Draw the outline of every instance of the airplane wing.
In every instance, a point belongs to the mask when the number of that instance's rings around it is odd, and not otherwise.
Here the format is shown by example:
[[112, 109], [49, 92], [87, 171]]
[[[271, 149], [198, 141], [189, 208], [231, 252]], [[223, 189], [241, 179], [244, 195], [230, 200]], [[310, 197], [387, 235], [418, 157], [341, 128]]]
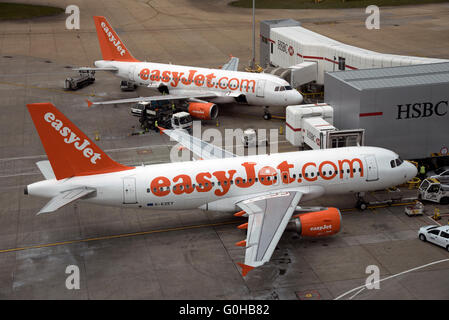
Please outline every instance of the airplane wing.
[[72, 68], [72, 70], [77, 71], [118, 71], [118, 68], [112, 67], [101, 67], [103, 68], [95, 67], [81, 67], [77, 68]]
[[[238, 263], [242, 268], [243, 277], [251, 270], [256, 267], [260, 266], [269, 261], [292, 215], [303, 194], [302, 191], [281, 191], [260, 196], [241, 201], [236, 204], [239, 207], [247, 214], [249, 219], [247, 225], [247, 239], [236, 244], [236, 245], [246, 247], [244, 263]], [[245, 224], [239, 227], [242, 229], [246, 227]]]
[[87, 100], [88, 106], [97, 105], [115, 104], [128, 103], [149, 102], [153, 101], [176, 100], [184, 100], [194, 98], [213, 98], [218, 96], [214, 93], [192, 93], [190, 94], [186, 94], [178, 95], [170, 94], [157, 96], [133, 98], [123, 99], [104, 101], [100, 101], [94, 102]]
[[221, 69], [223, 70], [236, 71], [238, 70], [239, 60], [239, 58], [235, 57], [231, 57], [231, 58], [227, 63], [223, 65]]
[[176, 141], [185, 147], [190, 150], [197, 156], [201, 159], [220, 159], [227, 158], [236, 157], [236, 155], [221, 148], [212, 144], [206, 142], [200, 139], [193, 136], [189, 135], [186, 131], [177, 129], [177, 130], [166, 129], [160, 128], [162, 132], [168, 135], [172, 139]]
[[97, 190], [93, 188], [83, 187], [73, 189], [62, 192], [56, 196], [51, 199], [37, 214], [38, 215], [42, 213], [47, 213], [52, 212], [76, 200], [93, 193]]

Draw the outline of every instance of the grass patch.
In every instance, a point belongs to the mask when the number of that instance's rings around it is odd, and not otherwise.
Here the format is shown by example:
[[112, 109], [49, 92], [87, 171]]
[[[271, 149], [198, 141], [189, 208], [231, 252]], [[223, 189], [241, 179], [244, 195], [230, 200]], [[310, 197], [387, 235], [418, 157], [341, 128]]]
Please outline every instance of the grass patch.
[[57, 15], [65, 12], [65, 9], [54, 7], [37, 5], [33, 5], [13, 3], [5, 3], [1, 2], [0, 5], [0, 21], [9, 20], [31, 19], [32, 18]]
[[[320, 9], [343, 8], [357, 8], [366, 7], [370, 5], [376, 5], [380, 7], [385, 6], [392, 6], [411, 5], [435, 3], [448, 2], [447, 0], [345, 0], [347, 1], [339, 0], [320, 0], [319, 4], [312, 0], [256, 0], [256, 8], [277, 9]], [[237, 0], [229, 3], [232, 6], [246, 8], [252, 8], [252, 0]]]

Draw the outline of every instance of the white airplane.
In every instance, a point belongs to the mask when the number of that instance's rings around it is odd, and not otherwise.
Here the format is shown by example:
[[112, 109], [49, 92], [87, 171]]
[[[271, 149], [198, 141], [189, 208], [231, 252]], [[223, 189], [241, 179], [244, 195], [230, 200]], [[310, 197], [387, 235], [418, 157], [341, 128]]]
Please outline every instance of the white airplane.
[[25, 187], [25, 194], [51, 199], [37, 214], [52, 212], [78, 199], [90, 203], [127, 208], [161, 210], [196, 209], [232, 212], [239, 210], [235, 215], [248, 217], [248, 222], [238, 227], [247, 230], [246, 239], [236, 244], [246, 248], [244, 263], [239, 263], [244, 276], [249, 270], [268, 262], [288, 223], [291, 222], [302, 236], [317, 236], [330, 235], [339, 231], [341, 220], [340, 211], [335, 208], [301, 208], [298, 203], [327, 195], [351, 192], [355, 193], [382, 189], [400, 184], [413, 178], [418, 171], [413, 164], [401, 160], [396, 153], [385, 149], [372, 147], [353, 147], [272, 154], [240, 157], [178, 130], [161, 130], [205, 160], [150, 165], [133, 167], [120, 164], [111, 159], [51, 103], [35, 103], [27, 106], [49, 159], [36, 164], [46, 179]]
[[[215, 119], [219, 113], [216, 103], [242, 103], [259, 106], [284, 106], [300, 104], [303, 100], [302, 95], [291, 87], [288, 82], [274, 75], [259, 73], [241, 72], [237, 71], [238, 59], [234, 57], [220, 69], [214, 69], [147, 62], [142, 62], [134, 58], [105, 18], [100, 16], [95, 16], [94, 19], [103, 59], [95, 62], [96, 68], [82, 67], [73, 70], [100, 70], [109, 71], [120, 78], [137, 85], [155, 88], [167, 95], [151, 97], [144, 97], [97, 102], [88, 102], [89, 106], [93, 104], [107, 104], [128, 103], [144, 101], [169, 100], [178, 100], [187, 101], [189, 113], [193, 116], [202, 119]], [[267, 120], [271, 116], [266, 109], [265, 116]]]

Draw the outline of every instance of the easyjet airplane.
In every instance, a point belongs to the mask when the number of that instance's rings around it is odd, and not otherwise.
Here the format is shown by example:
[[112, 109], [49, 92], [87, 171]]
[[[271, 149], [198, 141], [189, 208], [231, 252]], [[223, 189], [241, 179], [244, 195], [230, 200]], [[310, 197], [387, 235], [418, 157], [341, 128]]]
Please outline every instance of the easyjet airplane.
[[247, 230], [246, 239], [236, 244], [246, 249], [245, 262], [239, 264], [243, 269], [243, 275], [253, 268], [262, 265], [269, 260], [288, 223], [292, 222], [300, 234], [306, 236], [317, 236], [330, 235], [339, 231], [341, 220], [340, 211], [335, 208], [301, 208], [299, 203], [326, 195], [352, 192], [356, 193], [382, 189], [400, 184], [413, 178], [418, 171], [413, 164], [401, 160], [396, 153], [385, 149], [372, 147], [353, 147], [240, 157], [178, 130], [162, 130], [204, 160], [151, 165], [137, 167], [120, 164], [111, 159], [51, 103], [35, 103], [27, 106], [49, 159], [36, 163], [46, 179], [27, 186], [24, 193], [51, 199], [37, 214], [52, 212], [76, 200], [103, 205], [137, 209], [167, 210], [200, 208], [205, 210], [228, 211], [239, 211], [235, 215], [248, 217], [248, 222], [238, 227]]
[[[303, 100], [302, 95], [291, 87], [288, 82], [276, 76], [270, 74], [242, 72], [237, 71], [238, 59], [233, 57], [229, 63], [225, 64], [222, 69], [211, 69], [138, 61], [129, 51], [105, 18], [100, 16], [95, 16], [94, 19], [103, 59], [95, 62], [96, 68], [83, 67], [74, 70], [100, 70], [109, 71], [120, 78], [138, 85], [156, 88], [162, 93], [167, 94], [162, 96], [136, 98], [97, 102], [88, 102], [89, 106], [93, 104], [111, 104], [161, 100], [186, 100], [189, 104], [188, 109], [190, 114], [194, 117], [207, 120], [217, 118], [218, 110], [216, 103], [242, 103], [259, 106], [284, 106], [300, 104]], [[267, 110], [264, 117], [269, 118], [269, 114]]]

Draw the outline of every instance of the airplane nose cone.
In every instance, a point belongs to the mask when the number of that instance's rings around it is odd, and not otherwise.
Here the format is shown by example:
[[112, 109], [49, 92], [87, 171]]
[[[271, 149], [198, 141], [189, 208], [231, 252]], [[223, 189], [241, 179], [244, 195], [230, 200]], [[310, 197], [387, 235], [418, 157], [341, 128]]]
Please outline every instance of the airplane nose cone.
[[295, 90], [294, 92], [293, 90], [293, 95], [291, 96], [293, 96], [291, 100], [292, 100], [291, 103], [293, 105], [297, 105], [302, 103], [303, 101], [303, 97], [299, 92]]
[[411, 180], [412, 179], [417, 175], [418, 171], [416, 166], [409, 162], [406, 162], [407, 166], [407, 174], [406, 172], [407, 177], [407, 181]]

